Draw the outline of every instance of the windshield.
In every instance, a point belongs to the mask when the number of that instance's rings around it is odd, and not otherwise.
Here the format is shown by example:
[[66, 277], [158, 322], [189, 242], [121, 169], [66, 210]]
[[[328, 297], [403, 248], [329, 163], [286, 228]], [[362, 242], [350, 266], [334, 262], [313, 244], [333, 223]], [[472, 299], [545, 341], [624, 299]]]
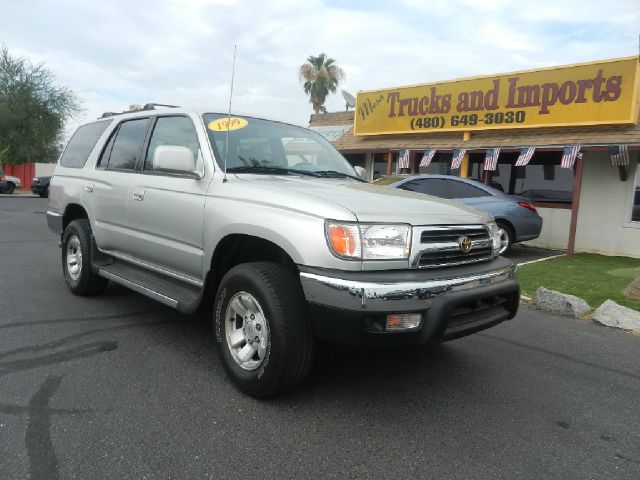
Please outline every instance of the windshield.
[[[290, 172], [339, 174], [357, 178], [355, 170], [334, 147], [318, 134], [310, 130], [281, 123], [247, 117], [232, 116], [230, 120], [229, 139], [227, 162], [227, 171], [258, 173], [262, 170], [266, 173]], [[224, 162], [225, 145], [227, 136], [227, 116], [222, 114], [205, 114], [203, 116], [210, 141], [221, 167]]]

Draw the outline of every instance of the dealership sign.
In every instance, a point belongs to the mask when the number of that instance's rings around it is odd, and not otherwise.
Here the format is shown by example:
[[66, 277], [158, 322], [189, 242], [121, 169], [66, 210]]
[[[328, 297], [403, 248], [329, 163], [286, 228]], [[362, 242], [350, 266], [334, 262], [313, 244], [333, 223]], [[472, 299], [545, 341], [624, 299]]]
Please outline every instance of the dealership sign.
[[638, 56], [605, 61], [483, 77], [470, 78], [437, 83], [360, 92], [357, 96], [354, 130], [355, 135], [370, 135], [400, 133], [419, 133], [441, 131], [496, 129], [609, 124], [630, 124], [636, 122], [639, 69]]

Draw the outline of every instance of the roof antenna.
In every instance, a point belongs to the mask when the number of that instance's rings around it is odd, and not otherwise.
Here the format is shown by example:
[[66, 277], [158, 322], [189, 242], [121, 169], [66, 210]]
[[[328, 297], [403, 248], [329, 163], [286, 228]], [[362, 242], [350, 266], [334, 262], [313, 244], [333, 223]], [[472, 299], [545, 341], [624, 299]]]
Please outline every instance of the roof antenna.
[[226, 182], [228, 149], [230, 125], [231, 111], [233, 91], [234, 78], [235, 70], [235, 63], [237, 48], [237, 43], [234, 46], [234, 51], [232, 67], [232, 72], [230, 92], [229, 105], [227, 121], [227, 128], [225, 145], [224, 154], [224, 170], [223, 183]]

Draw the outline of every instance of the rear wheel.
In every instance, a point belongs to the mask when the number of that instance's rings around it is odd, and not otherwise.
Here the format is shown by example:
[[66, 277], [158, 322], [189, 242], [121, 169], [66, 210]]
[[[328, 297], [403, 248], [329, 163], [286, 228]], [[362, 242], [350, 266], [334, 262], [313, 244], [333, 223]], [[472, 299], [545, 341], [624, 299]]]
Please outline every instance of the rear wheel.
[[224, 369], [236, 386], [249, 395], [260, 398], [273, 396], [292, 389], [301, 383], [307, 376], [312, 365], [314, 354], [314, 343], [308, 317], [308, 309], [300, 286], [295, 277], [281, 265], [269, 262], [256, 262], [238, 265], [230, 270], [222, 279], [215, 302], [214, 325], [218, 350]]
[[82, 296], [92, 295], [103, 292], [108, 283], [108, 280], [99, 276], [91, 270], [91, 251], [93, 244], [89, 222], [87, 219], [78, 219], [69, 223], [63, 235], [62, 256], [62, 264], [64, 277], [68, 287], [74, 294]]
[[12, 194], [15, 190], [15, 184], [11, 182], [8, 182], [2, 193], [8, 194]]

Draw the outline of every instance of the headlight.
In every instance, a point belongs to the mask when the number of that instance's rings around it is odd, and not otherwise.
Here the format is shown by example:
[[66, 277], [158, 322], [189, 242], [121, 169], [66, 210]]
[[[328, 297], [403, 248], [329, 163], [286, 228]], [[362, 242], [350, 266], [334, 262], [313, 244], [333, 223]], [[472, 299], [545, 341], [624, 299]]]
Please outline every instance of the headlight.
[[411, 239], [411, 226], [403, 224], [398, 225], [390, 224], [363, 224], [349, 223], [327, 222], [325, 227], [327, 240], [330, 249], [338, 257], [350, 259], [378, 260], [407, 259], [410, 253]]
[[501, 251], [501, 239], [503, 231], [496, 223], [492, 221], [487, 223], [487, 227], [492, 241], [492, 252], [493, 256], [497, 256]]

